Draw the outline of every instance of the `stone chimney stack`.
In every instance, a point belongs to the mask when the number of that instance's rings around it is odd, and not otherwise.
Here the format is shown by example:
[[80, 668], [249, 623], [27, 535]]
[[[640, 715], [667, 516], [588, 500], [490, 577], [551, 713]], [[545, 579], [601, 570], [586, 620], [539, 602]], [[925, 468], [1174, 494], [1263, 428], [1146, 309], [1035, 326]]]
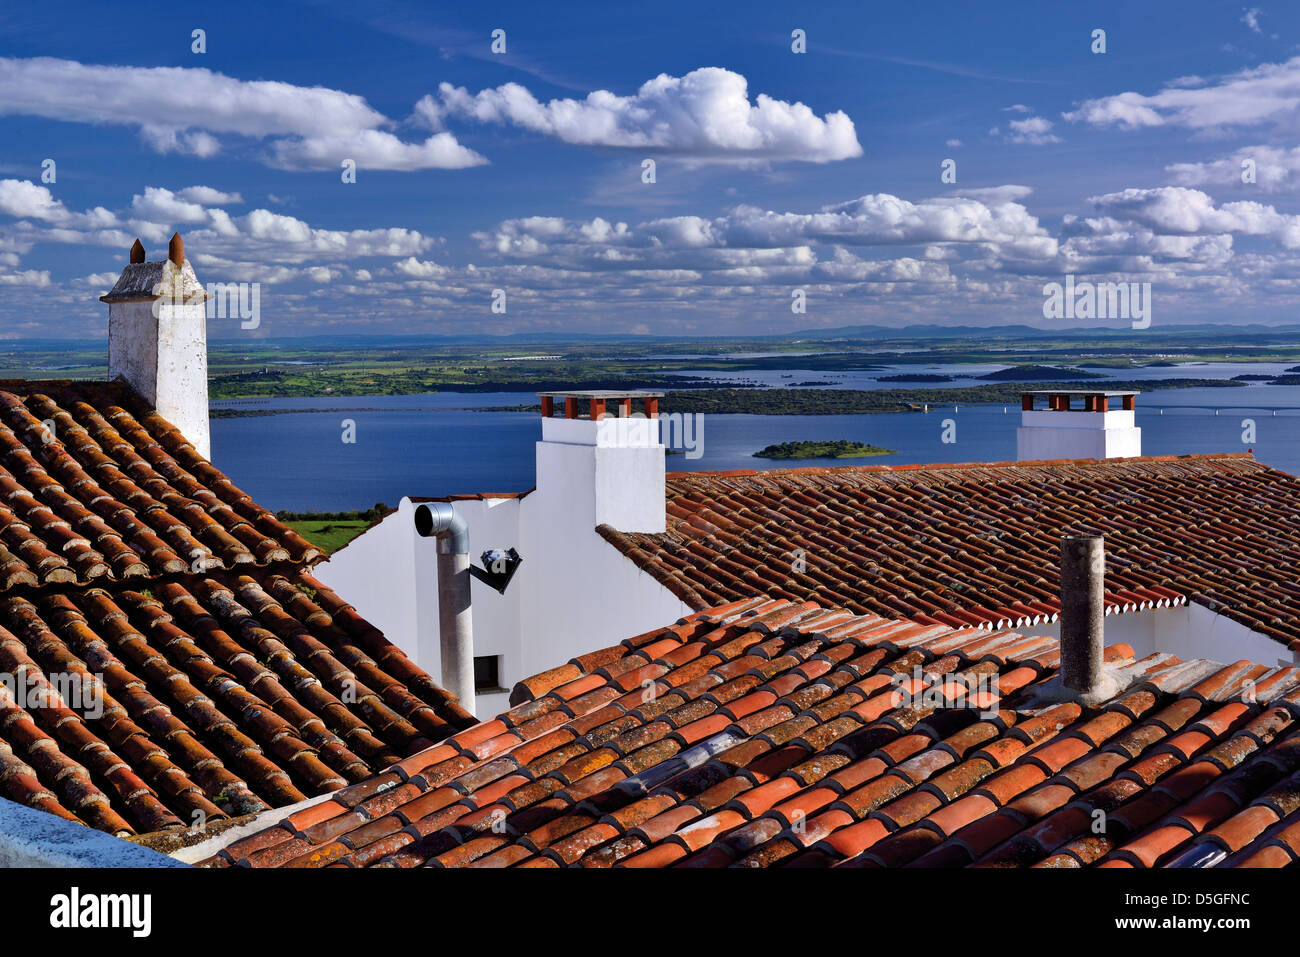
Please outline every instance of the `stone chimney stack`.
[[165, 261], [146, 262], [145, 250], [138, 238], [130, 251], [129, 263], [111, 291], [100, 300], [109, 304], [109, 379], [123, 379], [163, 417], [176, 426], [202, 456], [210, 458], [206, 337], [206, 302], [210, 298], [199, 282], [190, 263], [186, 260], [183, 239], [174, 233]]

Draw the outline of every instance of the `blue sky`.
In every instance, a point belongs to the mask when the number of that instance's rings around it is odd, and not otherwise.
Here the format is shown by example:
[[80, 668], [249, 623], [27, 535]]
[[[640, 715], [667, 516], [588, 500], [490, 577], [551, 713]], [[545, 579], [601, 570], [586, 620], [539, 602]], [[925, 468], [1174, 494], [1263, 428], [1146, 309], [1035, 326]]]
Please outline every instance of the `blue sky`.
[[[685, 335], [779, 332], [863, 323], [1042, 323], [1043, 285], [1073, 273], [1082, 280], [1152, 283], [1154, 322], [1293, 322], [1300, 279], [1300, 15], [1283, 3], [896, 4], [500, 3], [476, 8], [378, 0], [372, 3], [134, 4], [129, 18], [98, 3], [8, 5], [0, 14], [0, 337], [102, 337], [107, 290], [137, 235], [158, 259], [172, 230], [181, 230], [201, 281], [262, 283], [262, 325], [253, 331], [213, 327], [210, 335], [289, 336], [315, 333], [616, 332]], [[806, 32], [806, 53], [791, 51], [793, 30]], [[956, 161], [956, 182], [941, 181], [943, 160]], [[343, 183], [342, 161], [356, 162], [356, 183]], [[1105, 30], [1106, 53], [1092, 52], [1094, 29]], [[791, 313], [793, 291], [805, 293], [807, 312]], [[205, 30], [206, 52], [193, 52], [192, 30]], [[495, 29], [505, 30], [505, 53], [491, 51]], [[505, 291], [505, 314], [490, 310], [496, 289]], [[655, 161], [655, 183], [643, 183], [644, 160]], [[1244, 161], [1255, 164], [1255, 182], [1241, 182]]]

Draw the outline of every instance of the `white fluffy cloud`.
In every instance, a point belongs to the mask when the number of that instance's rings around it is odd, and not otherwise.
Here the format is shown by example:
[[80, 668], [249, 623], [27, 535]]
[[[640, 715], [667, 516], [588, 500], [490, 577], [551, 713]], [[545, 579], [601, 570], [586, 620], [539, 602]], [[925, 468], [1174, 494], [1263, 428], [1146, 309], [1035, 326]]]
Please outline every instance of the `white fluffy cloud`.
[[1285, 148], [1257, 145], [1239, 149], [1228, 155], [1204, 162], [1172, 164], [1164, 167], [1174, 184], [1186, 186], [1214, 185], [1219, 186], [1242, 186], [1243, 163], [1250, 161], [1254, 163], [1255, 182], [1248, 186], [1266, 193], [1292, 192], [1300, 183], [1300, 147]]
[[[40, 242], [112, 246], [104, 265], [119, 268], [133, 235], [140, 235], [156, 259], [172, 229], [182, 225], [190, 256], [205, 281], [256, 281], [273, 287], [276, 319], [322, 328], [354, 322], [359, 312], [408, 328], [486, 313], [493, 288], [507, 289], [521, 329], [566, 329], [574, 323], [606, 325], [613, 309], [622, 329], [649, 322], [657, 331], [708, 331], [717, 317], [747, 329], [758, 315], [787, 322], [790, 289], [806, 289], [818, 323], [933, 321], [936, 314], [999, 318], [1039, 312], [1043, 278], [1072, 274], [1158, 281], [1169, 308], [1195, 309], [1219, 302], [1243, 302], [1258, 289], [1284, 300], [1300, 291], [1300, 219], [1261, 202], [1218, 202], [1198, 190], [1179, 187], [1123, 190], [1091, 198], [1092, 215], [1065, 217], [1059, 231], [1041, 224], [1028, 208], [1028, 186], [964, 188], [944, 196], [911, 200], [879, 192], [811, 211], [776, 211], [744, 204], [712, 217], [679, 214], [633, 222], [541, 216], [508, 219], [475, 236], [483, 257], [475, 263], [433, 261], [437, 239], [403, 228], [333, 230], [260, 207], [236, 216], [240, 196], [209, 187], [145, 188], [118, 210], [74, 214], [34, 182], [0, 180], [0, 278], [9, 310], [41, 300], [100, 315], [87, 288], [101, 289], [117, 274], [111, 271], [58, 282], [21, 259]], [[114, 221], [114, 228], [94, 228], [95, 219]]]
[[5, 179], [0, 181], [0, 213], [19, 218], [31, 218], [51, 222], [60, 221], [67, 218], [68, 212], [59, 201], [55, 200], [48, 189], [28, 181]]
[[1045, 145], [1062, 142], [1061, 138], [1051, 132], [1054, 124], [1043, 117], [1032, 116], [1024, 119], [1012, 120], [1007, 124], [1007, 129], [1004, 133], [997, 127], [990, 129], [990, 135], [1001, 136], [1011, 143], [1034, 145]]
[[11, 272], [0, 270], [0, 285], [13, 286], [27, 286], [37, 288], [44, 288], [50, 286], [51, 282], [49, 270], [26, 270]]
[[1300, 125], [1300, 56], [1284, 62], [1253, 67], [1210, 81], [1194, 77], [1182, 79], [1151, 95], [1130, 92], [1084, 101], [1076, 110], [1062, 114], [1067, 120], [1099, 126], [1115, 126], [1130, 130], [1144, 127], [1177, 126], [1199, 131], [1214, 132], [1236, 127], [1271, 126], [1285, 133], [1295, 133]]
[[[493, 230], [474, 234], [483, 250], [508, 263], [494, 274], [535, 287], [552, 283], [623, 297], [676, 287], [685, 296], [709, 289], [739, 295], [787, 295], [790, 283], [819, 284], [824, 297], [844, 297], [852, 290], [875, 297], [935, 296], [941, 287], [950, 293], [973, 276], [1008, 269], [1012, 274], [1055, 269], [1059, 244], [1018, 201], [1028, 195], [1027, 187], [1009, 186], [972, 191], [983, 195], [955, 195], [912, 202], [889, 194], [874, 194], [812, 212], [777, 212], [742, 205], [719, 217], [677, 216], [654, 219], [635, 225], [603, 219], [573, 220], [556, 217], [530, 217], [503, 221]], [[400, 272], [419, 276], [416, 263], [398, 263]], [[860, 254], [851, 247], [872, 250]]]
[[1095, 197], [1089, 200], [1102, 214], [1150, 228], [1155, 232], [1173, 236], [1228, 235], [1234, 234], [1265, 237], [1288, 249], [1300, 249], [1300, 216], [1280, 212], [1270, 205], [1249, 201], [1218, 203], [1202, 191], [1181, 187], [1163, 187], [1151, 189], [1128, 189]]
[[[239, 196], [199, 185], [176, 191], [149, 186], [117, 214], [101, 208], [83, 213], [71, 213], [43, 186], [20, 180], [0, 180], [0, 281], [7, 285], [48, 285], [49, 272], [13, 269], [35, 244], [47, 243], [111, 247], [122, 257], [135, 236], [145, 241], [147, 254], [159, 255], [174, 229], [183, 229], [191, 258], [202, 267], [227, 280], [281, 283], [298, 279], [327, 284], [344, 273], [347, 262], [360, 259], [414, 259], [437, 244], [433, 238], [414, 230], [399, 228], [330, 230], [259, 207], [239, 217], [204, 202], [231, 204], [242, 202]], [[16, 222], [5, 224], [2, 217], [12, 217]]]
[[95, 229], [109, 228], [117, 224], [117, 216], [100, 206], [79, 214], [66, 209], [62, 202], [55, 199], [48, 188], [26, 180], [4, 179], [0, 181], [0, 214], [22, 219], [33, 219], [70, 228]]
[[207, 158], [222, 148], [219, 136], [230, 135], [268, 141], [272, 151], [267, 161], [290, 170], [336, 168], [345, 159], [353, 159], [361, 168], [390, 170], [457, 169], [486, 163], [482, 156], [460, 145], [450, 133], [437, 134], [420, 143], [407, 143], [385, 129], [393, 123], [369, 105], [363, 97], [324, 87], [304, 87], [277, 81], [245, 81], [200, 68], [109, 66], [43, 57], [30, 59], [0, 58], [0, 115], [30, 115], [71, 122], [127, 125], [138, 129], [146, 143], [159, 152], [179, 151]]
[[417, 113], [438, 129], [448, 117], [466, 118], [483, 123], [509, 124], [578, 145], [661, 151], [703, 160], [734, 158], [828, 162], [861, 156], [862, 152], [852, 120], [841, 110], [819, 117], [807, 105], [778, 100], [760, 92], [751, 103], [746, 77], [723, 68], [700, 68], [678, 78], [663, 74], [644, 83], [634, 95], [620, 96], [604, 89], [590, 93], [584, 100], [556, 99], [543, 103], [522, 85], [512, 83], [475, 93], [443, 82], [437, 97], [427, 96], [417, 104]]
[[245, 201], [239, 193], [228, 193], [206, 186], [192, 186], [177, 191], [176, 196], [186, 202], [200, 203], [209, 206], [240, 205]]
[[[419, 279], [439, 279], [445, 277], [452, 271], [431, 261], [421, 261], [412, 256], [394, 263], [394, 268], [406, 276]], [[369, 278], [368, 273], [365, 279]]]
[[288, 169], [335, 169], [346, 159], [352, 159], [359, 168], [407, 172], [428, 169], [458, 169], [482, 164], [487, 161], [478, 154], [464, 147], [448, 132], [437, 133], [418, 143], [408, 143], [383, 130], [360, 130], [336, 135], [297, 139], [281, 139], [274, 143], [275, 165]]

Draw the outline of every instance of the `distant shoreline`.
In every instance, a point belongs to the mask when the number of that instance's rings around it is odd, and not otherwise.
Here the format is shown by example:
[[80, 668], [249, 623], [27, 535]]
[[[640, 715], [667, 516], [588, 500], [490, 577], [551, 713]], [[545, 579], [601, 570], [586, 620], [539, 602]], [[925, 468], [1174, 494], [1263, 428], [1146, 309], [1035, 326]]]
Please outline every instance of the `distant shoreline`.
[[[1190, 379], [1108, 380], [1082, 385], [1078, 382], [1004, 382], [952, 388], [876, 389], [812, 389], [792, 387], [705, 388], [666, 392], [661, 404], [662, 412], [690, 414], [813, 415], [874, 414], [921, 412], [928, 406], [1015, 404], [1023, 392], [1032, 390], [1069, 392], [1088, 388], [1127, 389], [1148, 392], [1171, 389], [1245, 387], [1247, 383], [1230, 379]], [[536, 402], [515, 405], [454, 407], [415, 406], [402, 408], [370, 406], [279, 408], [212, 408], [209, 415], [216, 420], [298, 414], [376, 412], [528, 412], [538, 410]], [[266, 397], [267, 402], [282, 397]]]
[[218, 419], [243, 418], [283, 415], [349, 412], [453, 412], [458, 411], [481, 412], [512, 412], [533, 411], [537, 409], [537, 404], [515, 406], [457, 407], [412, 407], [399, 409], [374, 406], [290, 408], [275, 409], [271, 408], [250, 409], [216, 408], [209, 409], [209, 418]]

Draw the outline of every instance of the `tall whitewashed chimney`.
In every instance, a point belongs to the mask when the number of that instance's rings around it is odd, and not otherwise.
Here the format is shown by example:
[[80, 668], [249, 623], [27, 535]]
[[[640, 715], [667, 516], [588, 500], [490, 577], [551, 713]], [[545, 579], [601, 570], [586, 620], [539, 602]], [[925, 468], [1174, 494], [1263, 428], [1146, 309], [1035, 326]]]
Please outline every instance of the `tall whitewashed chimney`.
[[[1019, 460], [1092, 459], [1135, 457], [1141, 455], [1141, 429], [1135, 426], [1135, 397], [1140, 393], [1127, 391], [1082, 390], [1078, 391], [1031, 391], [1022, 394], [1022, 418], [1017, 433], [1017, 455]], [[1111, 408], [1111, 399], [1119, 399], [1121, 408]], [[1045, 408], [1038, 402], [1045, 399]]]
[[210, 458], [206, 336], [206, 303], [209, 298], [185, 256], [183, 239], [174, 233], [166, 261], [146, 262], [144, 249], [138, 238], [130, 251], [130, 261], [112, 290], [100, 300], [109, 304], [109, 380], [121, 378], [163, 417], [175, 425], [203, 457]]
[[[564, 512], [572, 522], [590, 529], [605, 523], [623, 532], [663, 533], [666, 527], [666, 450], [661, 441], [658, 405], [661, 392], [629, 391], [576, 391], [541, 393], [542, 440], [536, 444], [537, 492]], [[644, 400], [644, 412], [633, 413], [632, 400]], [[556, 414], [556, 399], [563, 401], [562, 416]]]

